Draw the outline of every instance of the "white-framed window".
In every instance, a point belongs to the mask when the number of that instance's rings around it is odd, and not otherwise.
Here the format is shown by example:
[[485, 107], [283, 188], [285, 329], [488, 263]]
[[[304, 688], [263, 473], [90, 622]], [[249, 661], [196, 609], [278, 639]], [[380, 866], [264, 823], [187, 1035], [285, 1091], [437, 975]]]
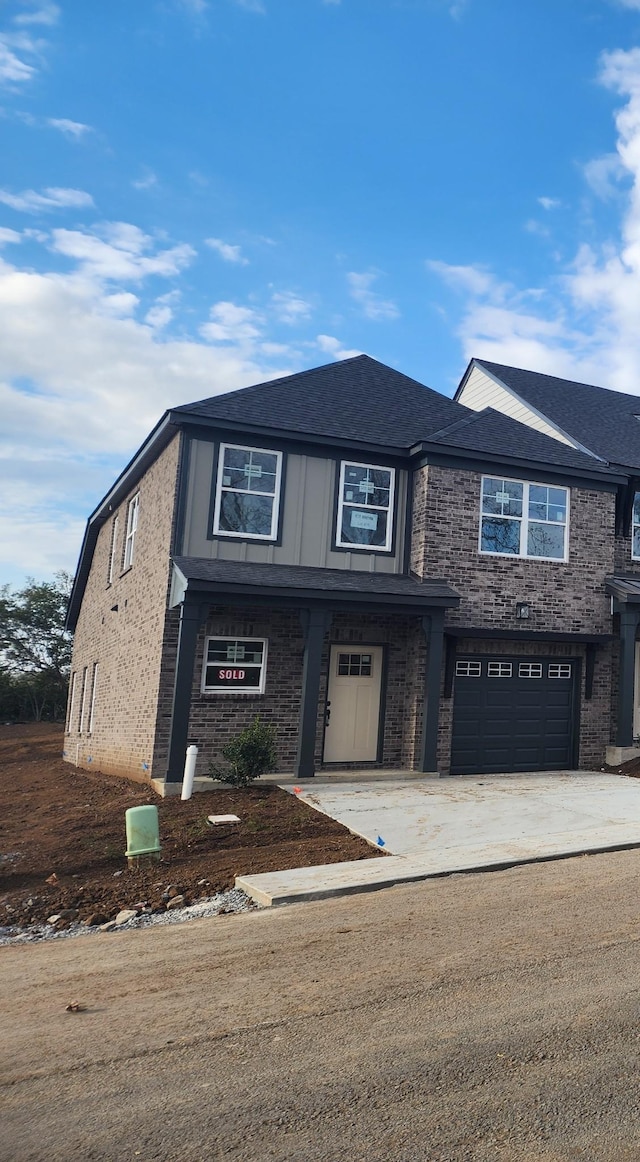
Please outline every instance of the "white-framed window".
[[479, 661], [456, 661], [456, 676], [469, 677], [480, 677], [482, 670], [482, 663]]
[[267, 653], [267, 639], [262, 639], [208, 637], [205, 642], [204, 659], [201, 692], [253, 694], [263, 694], [265, 688]]
[[542, 663], [524, 663], [520, 662], [518, 668], [518, 675], [520, 678], [539, 679], [543, 677], [543, 668]]
[[229, 537], [275, 540], [277, 536], [280, 500], [283, 454], [277, 451], [221, 443], [220, 448], [213, 525], [213, 533]]
[[635, 493], [632, 514], [632, 558], [636, 560], [640, 560], [640, 493]]
[[569, 679], [572, 675], [572, 667], [571, 663], [549, 663], [548, 668], [548, 677], [551, 679]]
[[109, 555], [108, 568], [107, 584], [111, 585], [114, 578], [117, 556], [119, 518], [117, 514], [113, 520], [111, 528], [111, 535]]
[[78, 735], [83, 732], [87, 692], [87, 680], [88, 668], [85, 666], [82, 673], [82, 679], [80, 705], [78, 721]]
[[98, 663], [96, 662], [93, 666], [91, 696], [89, 712], [89, 717], [87, 731], [89, 735], [93, 733], [95, 715], [96, 695], [97, 691], [98, 669]]
[[539, 559], [566, 561], [568, 557], [568, 534], [569, 492], [567, 488], [495, 477], [482, 477], [481, 513], [479, 547], [481, 553], [500, 554]]
[[340, 465], [336, 542], [338, 547], [360, 550], [390, 551], [392, 545], [394, 492], [395, 488], [395, 469], [344, 461]]
[[70, 686], [68, 698], [68, 710], [66, 727], [67, 733], [72, 730], [74, 708], [76, 685], [76, 680], [77, 674], [73, 672], [70, 679]]
[[488, 663], [487, 670], [488, 677], [502, 677], [511, 678], [513, 669], [512, 663], [506, 662], [493, 661]]
[[138, 523], [140, 495], [138, 492], [129, 502], [127, 512], [127, 520], [123, 564], [123, 570], [127, 569], [133, 565], [135, 541]]

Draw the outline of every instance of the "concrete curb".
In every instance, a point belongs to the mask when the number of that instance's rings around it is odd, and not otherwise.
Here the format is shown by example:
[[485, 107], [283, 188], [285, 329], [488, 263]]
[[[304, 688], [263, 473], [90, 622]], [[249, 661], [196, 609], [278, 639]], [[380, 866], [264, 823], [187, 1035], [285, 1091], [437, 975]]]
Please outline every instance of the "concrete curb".
[[272, 906], [323, 899], [380, 890], [384, 888], [452, 875], [494, 871], [531, 863], [539, 863], [585, 855], [640, 848], [640, 824], [612, 826], [609, 834], [603, 834], [604, 829], [587, 841], [583, 834], [551, 837], [545, 844], [509, 843], [489, 851], [485, 848], [473, 850], [450, 849], [431, 855], [386, 855], [377, 860], [363, 860], [236, 877], [235, 885], [261, 906]]

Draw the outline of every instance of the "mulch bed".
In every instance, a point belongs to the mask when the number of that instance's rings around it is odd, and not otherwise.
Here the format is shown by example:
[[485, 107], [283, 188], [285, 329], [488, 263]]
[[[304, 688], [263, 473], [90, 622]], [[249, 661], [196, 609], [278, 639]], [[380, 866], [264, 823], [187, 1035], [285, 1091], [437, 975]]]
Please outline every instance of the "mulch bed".
[[[21, 927], [45, 921], [51, 914], [77, 909], [79, 921], [97, 917], [111, 919], [122, 908], [144, 902], [155, 911], [165, 910], [168, 890], [185, 897], [185, 904], [231, 888], [237, 875], [377, 857], [380, 853], [340, 825], [275, 786], [253, 786], [246, 789], [220, 788], [196, 794], [186, 803], [177, 798], [161, 799], [143, 784], [75, 768], [61, 759], [63, 736], [59, 727], [43, 724], [0, 726], [0, 925]], [[124, 855], [126, 845], [124, 812], [128, 807], [152, 802], [158, 806], [162, 851], [161, 860], [130, 870]], [[238, 814], [241, 823], [210, 827], [205, 819], [210, 814]]]

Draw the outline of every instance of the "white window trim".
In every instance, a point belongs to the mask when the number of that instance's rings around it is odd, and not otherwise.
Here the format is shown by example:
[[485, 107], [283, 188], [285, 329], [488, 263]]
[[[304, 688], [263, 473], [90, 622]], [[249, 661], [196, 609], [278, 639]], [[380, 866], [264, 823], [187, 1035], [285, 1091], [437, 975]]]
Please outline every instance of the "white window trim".
[[[480, 555], [494, 556], [506, 560], [522, 560], [543, 561], [557, 563], [567, 563], [569, 559], [569, 540], [571, 491], [569, 487], [542, 481], [530, 481], [491, 474], [485, 474], [481, 477], [480, 494], [480, 512], [478, 542], [478, 551]], [[523, 486], [523, 517], [507, 517], [503, 518], [518, 521], [520, 525], [520, 552], [516, 554], [498, 552], [482, 548], [482, 527], [483, 517], [492, 515], [483, 513], [482, 508], [484, 481], [490, 479], [498, 479]], [[529, 518], [528, 514], [529, 496], [530, 485], [543, 487], [563, 489], [566, 494], [566, 516], [564, 524], [560, 522], [541, 522], [535, 518]], [[565, 528], [564, 547], [564, 557], [546, 557], [530, 554], [522, 550], [527, 543], [527, 534], [530, 521], [534, 523], [546, 523]]]
[[117, 545], [119, 526], [119, 517], [117, 514], [112, 521], [108, 574], [107, 584], [111, 585], [114, 579], [116, 559], [117, 559]]
[[[211, 695], [235, 696], [258, 695], [264, 694], [266, 686], [266, 680], [268, 649], [268, 639], [226, 635], [210, 635], [205, 638], [201, 684], [201, 693]], [[243, 641], [263, 644], [262, 662], [260, 668], [254, 663], [245, 664], [244, 668], [261, 669], [259, 686], [249, 688], [231, 687], [226, 688], [206, 686], [206, 673], [208, 665], [208, 653], [210, 641]]]
[[71, 733], [73, 726], [73, 720], [76, 686], [76, 680], [77, 676], [76, 672], [72, 672], [70, 682], [68, 716], [66, 726], [66, 732]]
[[[228, 538], [247, 540], [273, 541], [277, 539], [280, 509], [283, 453], [277, 450], [261, 448], [243, 444], [239, 445], [227, 443], [221, 443], [219, 449], [217, 480], [213, 524], [213, 535]], [[271, 531], [267, 534], [247, 533], [242, 531], [236, 532], [220, 529], [219, 522], [222, 497], [222, 491], [235, 492], [242, 491], [222, 485], [222, 480], [224, 468], [224, 453], [226, 449], [230, 449], [248, 452], [257, 452], [276, 457], [276, 476], [274, 493], [262, 493], [253, 490], [249, 495], [261, 495], [273, 498]]]
[[78, 723], [78, 735], [83, 733], [84, 720], [86, 704], [88, 670], [87, 665], [83, 669], [82, 678], [81, 699]]
[[123, 565], [123, 572], [132, 566], [134, 559], [136, 534], [137, 534], [140, 497], [140, 493], [137, 493], [129, 502], [127, 510], [127, 525], [125, 539]]
[[640, 495], [638, 492], [634, 496], [634, 502], [632, 506], [631, 523], [631, 556], [632, 560], [640, 560], [640, 554], [636, 554], [634, 551], [634, 533], [636, 529], [640, 529], [640, 522], [636, 522], [634, 518], [635, 516], [635, 503], [636, 497]]
[[92, 688], [89, 712], [89, 716], [87, 730], [88, 735], [93, 734], [97, 686], [98, 672], [98, 664], [97, 662], [93, 664], [92, 684]]
[[[393, 544], [393, 535], [395, 496], [395, 483], [396, 469], [387, 465], [364, 463], [351, 460], [342, 460], [340, 467], [336, 532], [336, 547], [356, 552], [390, 552]], [[389, 507], [364, 503], [345, 502], [343, 498], [345, 479], [345, 471], [348, 466], [376, 470], [390, 472], [389, 500]], [[341, 537], [343, 510], [345, 508], [362, 508], [388, 514], [385, 544], [377, 546], [343, 541]]]

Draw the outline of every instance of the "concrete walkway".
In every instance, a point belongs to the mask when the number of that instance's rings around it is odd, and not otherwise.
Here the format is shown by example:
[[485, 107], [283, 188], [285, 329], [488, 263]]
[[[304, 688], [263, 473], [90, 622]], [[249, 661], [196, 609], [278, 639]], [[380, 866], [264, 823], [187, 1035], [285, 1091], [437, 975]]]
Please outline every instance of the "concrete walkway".
[[260, 904], [269, 905], [360, 892], [451, 873], [487, 869], [581, 853], [640, 846], [640, 780], [598, 773], [561, 772], [474, 778], [341, 782], [317, 780], [298, 791], [289, 783], [282, 786], [319, 811], [331, 816], [388, 854], [382, 858], [238, 877], [235, 883]]

